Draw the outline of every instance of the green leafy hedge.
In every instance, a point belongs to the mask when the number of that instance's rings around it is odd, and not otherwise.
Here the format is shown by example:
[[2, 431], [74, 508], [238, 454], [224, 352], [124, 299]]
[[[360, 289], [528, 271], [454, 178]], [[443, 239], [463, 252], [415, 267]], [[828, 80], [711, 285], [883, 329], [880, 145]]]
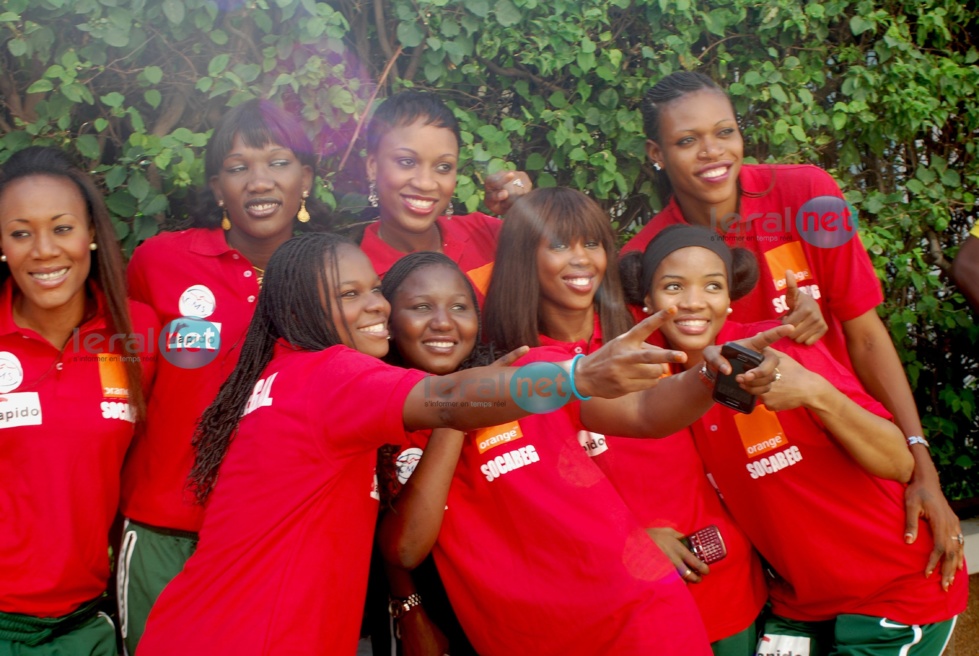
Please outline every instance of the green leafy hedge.
[[643, 151], [644, 138], [637, 103], [645, 87], [676, 69], [700, 69], [728, 86], [744, 123], [749, 155], [759, 161], [813, 162], [833, 172], [860, 213], [863, 237], [886, 290], [884, 314], [907, 366], [948, 492], [952, 497], [979, 496], [976, 407], [977, 327], [962, 297], [948, 283], [943, 272], [976, 215], [979, 60], [979, 8], [953, 0], [715, 0], [708, 2], [685, 0], [394, 0], [318, 2], [307, 0], [7, 0], [0, 12], [0, 160], [30, 143], [54, 143], [74, 151], [103, 184], [125, 248], [154, 233], [164, 215], [187, 212], [189, 191], [202, 183], [202, 145], [224, 109], [254, 95], [273, 97], [306, 120], [321, 156], [321, 198], [347, 222], [367, 217], [361, 144], [354, 139], [372, 97], [410, 85], [441, 90], [462, 121], [465, 160], [456, 200], [470, 210], [479, 207], [482, 176], [508, 165], [528, 170], [539, 185], [571, 185], [587, 191], [606, 205], [624, 239], [659, 206]]

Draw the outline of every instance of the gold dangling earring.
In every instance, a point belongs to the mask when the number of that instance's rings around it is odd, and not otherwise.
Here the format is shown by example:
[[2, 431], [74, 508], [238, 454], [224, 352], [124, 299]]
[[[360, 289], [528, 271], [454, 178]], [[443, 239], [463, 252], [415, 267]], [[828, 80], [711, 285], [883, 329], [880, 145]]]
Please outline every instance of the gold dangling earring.
[[309, 195], [308, 191], [303, 191], [302, 197], [301, 206], [297, 214], [297, 218], [299, 222], [306, 223], [310, 221], [310, 215], [306, 208], [306, 199]]
[[218, 205], [222, 210], [221, 228], [225, 231], [229, 231], [232, 226], [223, 202], [219, 200]]

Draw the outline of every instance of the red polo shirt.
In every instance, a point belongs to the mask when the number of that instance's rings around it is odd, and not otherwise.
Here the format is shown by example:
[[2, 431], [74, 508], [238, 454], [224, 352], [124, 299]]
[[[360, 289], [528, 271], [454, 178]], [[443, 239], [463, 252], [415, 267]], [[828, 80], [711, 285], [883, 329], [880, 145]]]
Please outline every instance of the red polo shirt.
[[[460, 623], [477, 651], [488, 656], [514, 654], [710, 654], [707, 637], [696, 607], [672, 564], [651, 540], [610, 483], [583, 450], [577, 437], [582, 430], [577, 402], [551, 413], [531, 415], [511, 423], [468, 433], [451, 486], [441, 529], [433, 551], [438, 569]], [[566, 350], [538, 347], [520, 362], [566, 360]]]
[[[582, 449], [605, 474], [643, 527], [670, 527], [686, 535], [711, 525], [717, 526], [727, 549], [727, 557], [709, 566], [711, 571], [701, 582], [687, 586], [699, 609], [710, 641], [714, 642], [731, 636], [750, 626], [757, 618], [767, 598], [767, 589], [760, 561], [746, 537], [725, 509], [709, 481], [689, 430], [684, 430], [660, 439], [641, 439], [602, 435], [581, 430], [577, 436]], [[590, 354], [602, 346], [599, 316], [596, 311], [592, 337], [589, 341], [563, 342], [539, 335], [541, 346], [563, 349], [569, 358], [577, 354]]]
[[[60, 617], [105, 592], [109, 576], [108, 533], [118, 509], [120, 470], [135, 427], [128, 402], [128, 382], [120, 355], [109, 350], [111, 332], [107, 326], [104, 296], [94, 285], [90, 288], [97, 300], [97, 316], [83, 323], [61, 351], [33, 330], [17, 326], [12, 315], [12, 280], [8, 279], [0, 294], [0, 573], [0, 611], [42, 617]], [[151, 310], [140, 303], [129, 304], [135, 335], [158, 335], [158, 326]], [[142, 354], [145, 385], [152, 378], [153, 358]]]
[[[441, 234], [443, 253], [457, 263], [473, 284], [477, 292], [478, 302], [482, 306], [491, 275], [499, 233], [503, 223], [497, 218], [479, 212], [463, 216], [439, 217], [436, 222]], [[383, 277], [396, 261], [406, 254], [383, 242], [378, 236], [379, 222], [366, 227], [360, 247], [372, 262], [379, 276]]]
[[183, 316], [197, 316], [211, 322], [221, 338], [215, 358], [207, 365], [196, 368], [183, 368], [160, 356], [153, 396], [149, 399], [147, 430], [134, 443], [124, 468], [122, 509], [125, 517], [154, 526], [196, 532], [200, 526], [202, 513], [187, 488], [187, 477], [193, 462], [192, 437], [199, 417], [216, 396], [220, 386], [236, 365], [247, 328], [253, 314], [259, 289], [252, 266], [244, 256], [228, 245], [221, 230], [196, 228], [178, 232], [163, 233], [148, 240], [136, 249], [128, 268], [130, 295], [153, 308], [162, 327]]
[[364, 606], [372, 539], [378, 510], [374, 471], [378, 446], [404, 441], [403, 407], [408, 394], [424, 373], [393, 367], [341, 345], [317, 352], [297, 351], [281, 340], [251, 399], [224, 460], [201, 528], [199, 546], [184, 568], [163, 591], [149, 617], [139, 648], [140, 656], [184, 654], [354, 654]]
[[[826, 248], [813, 245], [801, 237], [794, 224], [797, 212], [811, 199], [829, 196], [843, 199], [839, 187], [829, 174], [817, 167], [809, 165], [746, 165], [742, 166], [739, 181], [742, 191], [738, 216], [723, 234], [727, 246], [744, 248], [755, 254], [760, 270], [759, 283], [748, 295], [732, 304], [734, 318], [743, 323], [780, 319], [789, 311], [785, 302], [785, 269], [793, 269], [800, 290], [816, 299], [829, 328], [822, 340], [836, 359], [851, 367], [841, 323], [860, 316], [883, 302], [881, 286], [866, 251], [857, 236], [840, 246]], [[670, 225], [687, 223], [674, 196], [668, 205], [622, 248], [622, 254], [634, 250], [642, 251], [661, 230]]]
[[[778, 616], [805, 621], [824, 621], [843, 613], [883, 617], [905, 624], [926, 624], [948, 620], [965, 609], [968, 585], [967, 576], [957, 576], [949, 592], [942, 591], [938, 574], [926, 579], [922, 574], [932, 548], [929, 524], [919, 520], [919, 538], [913, 545], [904, 544], [904, 484], [870, 475], [845, 451], [814, 414], [803, 408], [771, 413], [761, 404], [747, 416], [716, 404], [692, 428], [698, 449], [731, 514], [779, 577], [771, 586], [772, 609]], [[854, 376], [832, 357], [821, 343], [808, 347], [783, 339], [774, 346], [824, 378], [867, 411], [889, 418], [887, 411], [864, 391]], [[750, 336], [769, 326], [727, 323], [716, 340], [721, 343]]]

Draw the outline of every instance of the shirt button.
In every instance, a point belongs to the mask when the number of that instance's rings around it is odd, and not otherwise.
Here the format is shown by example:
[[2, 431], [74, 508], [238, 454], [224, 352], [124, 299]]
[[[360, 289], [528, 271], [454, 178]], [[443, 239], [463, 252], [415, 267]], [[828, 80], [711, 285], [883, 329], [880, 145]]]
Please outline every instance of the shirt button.
[[233, 259], [236, 260], [240, 259], [240, 256], [236, 253], [234, 254], [232, 254]]
[[59, 362], [56, 364], [56, 368], [58, 371], [62, 371], [63, 369], [63, 363]]
[[711, 424], [710, 429], [712, 432], [716, 432], [718, 430], [718, 426], [716, 425], [712, 425]]
[[253, 274], [252, 270], [247, 270], [244, 272], [244, 276], [247, 278], [251, 277]]
[[249, 303], [254, 303], [256, 299], [256, 298], [254, 295], [249, 295], [247, 299]]
[[580, 354], [584, 352], [583, 351], [582, 347], [578, 346], [579, 347], [575, 347], [574, 351], [576, 354]]

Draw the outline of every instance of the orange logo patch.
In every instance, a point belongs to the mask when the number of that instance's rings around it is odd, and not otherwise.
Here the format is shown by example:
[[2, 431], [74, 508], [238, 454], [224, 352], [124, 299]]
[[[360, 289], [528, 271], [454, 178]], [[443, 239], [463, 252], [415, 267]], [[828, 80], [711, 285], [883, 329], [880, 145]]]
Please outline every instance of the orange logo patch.
[[785, 272], [788, 268], [795, 272], [797, 283], [801, 284], [812, 279], [809, 263], [802, 249], [801, 242], [793, 241], [768, 251], [764, 254], [771, 273], [774, 285], [780, 291], [786, 288]]
[[127, 375], [119, 354], [101, 353], [98, 357], [100, 379], [104, 398], [125, 399], [129, 398]]
[[479, 429], [471, 433], [481, 454], [493, 448], [522, 438], [523, 434], [518, 421], [508, 423], [496, 426]]
[[467, 271], [466, 274], [477, 290], [485, 297], [488, 288], [493, 268], [492, 262], [480, 267]]
[[747, 456], [752, 459], [769, 451], [789, 445], [788, 444], [783, 428], [776, 414], [762, 405], [758, 405], [751, 414], [735, 414], [734, 420]]

